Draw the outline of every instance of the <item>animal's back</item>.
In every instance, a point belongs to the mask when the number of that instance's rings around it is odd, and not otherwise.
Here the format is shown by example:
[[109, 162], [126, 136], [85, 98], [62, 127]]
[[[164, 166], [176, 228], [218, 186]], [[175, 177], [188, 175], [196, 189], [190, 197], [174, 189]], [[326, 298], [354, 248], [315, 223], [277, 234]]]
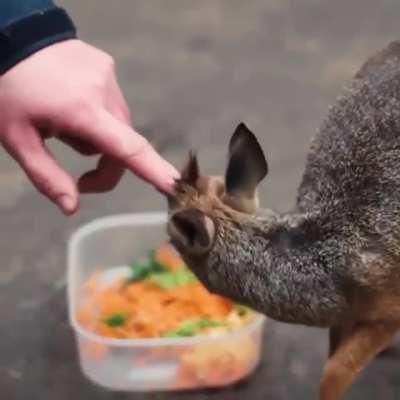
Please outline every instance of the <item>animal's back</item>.
[[335, 106], [331, 108], [316, 137], [313, 141], [308, 155], [305, 172], [298, 193], [297, 205], [300, 210], [319, 213], [327, 226], [346, 235], [359, 238], [368, 245], [372, 243], [391, 255], [400, 256], [400, 42], [393, 42], [386, 48], [367, 61], [356, 75], [350, 86], [338, 100]]

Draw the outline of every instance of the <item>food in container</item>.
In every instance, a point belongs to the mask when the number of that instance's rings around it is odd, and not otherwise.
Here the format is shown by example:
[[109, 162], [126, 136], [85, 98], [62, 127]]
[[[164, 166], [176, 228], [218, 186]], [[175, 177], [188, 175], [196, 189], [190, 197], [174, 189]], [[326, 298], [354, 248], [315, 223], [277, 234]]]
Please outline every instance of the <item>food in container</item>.
[[[85, 239], [95, 239], [97, 229], [91, 233], [95, 236], [90, 238], [90, 230], [82, 230], [71, 242], [74, 261], [70, 271], [70, 311], [71, 321], [76, 331], [82, 368], [86, 375], [92, 380], [111, 389], [126, 390], [156, 390], [191, 389], [224, 386], [240, 380], [254, 370], [259, 361], [264, 318], [246, 307], [235, 304], [229, 300], [208, 292], [184, 264], [181, 258], [169, 244], [163, 243], [145, 256], [127, 265], [93, 265], [85, 272], [75, 270], [82, 261], [76, 256]], [[149, 214], [148, 217], [159, 215], [152, 227], [160, 229], [164, 214]], [[133, 230], [139, 229], [140, 224], [131, 223], [142, 219], [133, 216], [129, 219]], [[101, 228], [106, 232], [108, 224], [102, 224]], [[79, 283], [73, 280], [72, 276], [79, 276]], [[111, 223], [113, 229], [119, 226]]]

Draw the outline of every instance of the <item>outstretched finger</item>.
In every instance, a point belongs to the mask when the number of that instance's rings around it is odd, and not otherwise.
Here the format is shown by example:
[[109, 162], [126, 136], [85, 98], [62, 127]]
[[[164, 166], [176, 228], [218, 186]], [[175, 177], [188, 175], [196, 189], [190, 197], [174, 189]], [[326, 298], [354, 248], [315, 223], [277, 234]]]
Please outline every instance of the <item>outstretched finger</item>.
[[[78, 188], [81, 193], [99, 193], [109, 191], [115, 188], [121, 179], [125, 171], [125, 166], [118, 160], [107, 155], [102, 155], [95, 169], [89, 171], [82, 175], [78, 182]], [[124, 100], [121, 92], [118, 93], [118, 86], [115, 80], [111, 81], [110, 93], [110, 97], [107, 103], [107, 109], [112, 115], [123, 123], [130, 124], [129, 110]]]
[[93, 144], [103, 153], [121, 161], [124, 165], [138, 176], [152, 184], [159, 190], [166, 193], [171, 193], [175, 180], [179, 175], [176, 169], [159, 155], [146, 139], [126, 124], [120, 121], [107, 111], [102, 109], [92, 113], [91, 119], [87, 116], [77, 121], [74, 125], [69, 127], [72, 135], [78, 135], [83, 139]]

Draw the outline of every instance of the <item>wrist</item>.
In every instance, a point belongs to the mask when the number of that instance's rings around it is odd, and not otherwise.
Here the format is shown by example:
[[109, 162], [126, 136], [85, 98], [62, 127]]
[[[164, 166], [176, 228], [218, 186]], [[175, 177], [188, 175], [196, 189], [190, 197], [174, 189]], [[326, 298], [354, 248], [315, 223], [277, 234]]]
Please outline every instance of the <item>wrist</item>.
[[72, 21], [64, 9], [56, 7], [51, 9], [37, 11], [17, 21], [12, 22], [0, 32], [0, 75], [6, 72], [18, 63], [36, 52], [50, 45], [67, 39], [76, 38], [76, 29]]

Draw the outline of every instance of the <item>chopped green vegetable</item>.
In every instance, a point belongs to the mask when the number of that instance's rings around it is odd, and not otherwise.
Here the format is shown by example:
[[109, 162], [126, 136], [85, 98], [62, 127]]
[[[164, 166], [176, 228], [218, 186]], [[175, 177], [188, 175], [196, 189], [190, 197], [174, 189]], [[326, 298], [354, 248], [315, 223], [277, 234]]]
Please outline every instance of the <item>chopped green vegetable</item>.
[[194, 336], [199, 330], [207, 328], [226, 326], [224, 322], [220, 321], [205, 319], [200, 319], [196, 321], [191, 321], [183, 323], [177, 330], [169, 332], [164, 335], [167, 337], [187, 337]]
[[196, 283], [198, 281], [195, 275], [187, 268], [183, 268], [177, 272], [175, 276], [177, 286], [182, 286], [184, 285]]
[[111, 316], [107, 318], [106, 318], [104, 322], [109, 326], [112, 327], [116, 327], [123, 326], [125, 323], [127, 319], [127, 318], [125, 315], [121, 314], [115, 314]]
[[159, 272], [166, 271], [166, 267], [165, 267], [156, 260], [156, 253], [154, 250], [149, 252], [149, 261], [151, 272]]
[[130, 283], [138, 281], [143, 279], [147, 277], [150, 273], [151, 272], [149, 264], [139, 261], [132, 263], [130, 267], [131, 269], [130, 275], [127, 279], [127, 282]]
[[159, 272], [151, 274], [148, 278], [148, 281], [163, 289], [171, 289], [175, 287], [176, 287], [175, 277], [173, 273], [166, 271], [164, 272]]
[[150, 274], [155, 273], [166, 271], [166, 268], [159, 263], [155, 258], [155, 252], [153, 251], [149, 253], [149, 258], [145, 261], [137, 261], [132, 263], [130, 267], [131, 271], [130, 275], [127, 279], [127, 283], [132, 283], [141, 280], [146, 279]]
[[154, 272], [147, 277], [149, 281], [163, 289], [172, 289], [193, 283], [197, 282], [197, 279], [192, 272], [185, 268], [183, 268], [175, 272], [171, 271]]
[[131, 271], [130, 275], [126, 280], [126, 284], [127, 284], [146, 279], [161, 288], [166, 290], [175, 288], [197, 282], [197, 279], [193, 273], [186, 267], [181, 268], [177, 271], [172, 271], [165, 267], [156, 260], [156, 252], [150, 251], [147, 261], [137, 261], [131, 264]]

